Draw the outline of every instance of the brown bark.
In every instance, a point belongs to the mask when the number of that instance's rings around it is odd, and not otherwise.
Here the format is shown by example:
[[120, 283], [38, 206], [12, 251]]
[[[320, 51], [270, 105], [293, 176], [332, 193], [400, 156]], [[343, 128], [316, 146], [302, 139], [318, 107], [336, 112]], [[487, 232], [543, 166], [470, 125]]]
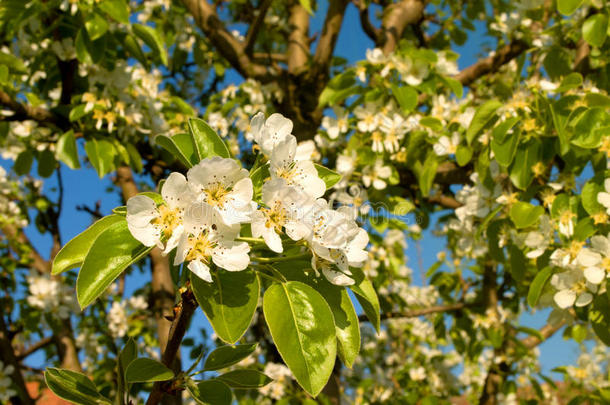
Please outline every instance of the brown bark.
[[286, 53], [288, 62], [288, 72], [292, 75], [298, 75], [306, 68], [310, 52], [308, 32], [309, 30], [309, 15], [303, 6], [298, 1], [294, 1], [290, 7], [288, 23], [290, 31]]
[[420, 0], [402, 0], [387, 7], [384, 11], [384, 16], [382, 20], [382, 49], [385, 54], [393, 52], [402, 36], [406, 27], [411, 24], [415, 24], [422, 20], [424, 8], [424, 2]]
[[11, 374], [11, 380], [17, 392], [17, 396], [11, 399], [11, 403], [16, 404], [31, 405], [35, 405], [35, 401], [30, 396], [27, 390], [18, 360], [15, 354], [14, 349], [11, 343], [11, 338], [9, 332], [5, 323], [4, 316], [0, 316], [0, 356], [5, 366], [9, 365], [13, 366], [13, 371]]

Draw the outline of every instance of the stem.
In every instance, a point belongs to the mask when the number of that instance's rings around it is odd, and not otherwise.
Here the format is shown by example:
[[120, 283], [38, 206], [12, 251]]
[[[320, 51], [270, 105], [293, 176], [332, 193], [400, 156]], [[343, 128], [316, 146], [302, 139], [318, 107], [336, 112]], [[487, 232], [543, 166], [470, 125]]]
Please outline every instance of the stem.
[[294, 259], [308, 258], [311, 256], [310, 253], [304, 253], [299, 255], [291, 256], [287, 256], [268, 258], [256, 257], [252, 257], [251, 260], [256, 261], [260, 263], [268, 263], [283, 262], [290, 261]]
[[260, 238], [248, 237], [242, 236], [235, 239], [238, 241], [240, 241], [252, 243], [261, 244], [265, 243], [264, 239]]

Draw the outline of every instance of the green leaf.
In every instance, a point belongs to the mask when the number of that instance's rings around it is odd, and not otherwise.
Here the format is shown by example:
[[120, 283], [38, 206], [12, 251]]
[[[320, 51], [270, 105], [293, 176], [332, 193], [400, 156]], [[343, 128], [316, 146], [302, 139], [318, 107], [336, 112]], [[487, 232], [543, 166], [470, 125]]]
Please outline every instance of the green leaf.
[[117, 152], [111, 142], [104, 139], [97, 140], [99, 139], [92, 138], [85, 143], [85, 151], [89, 160], [101, 179], [102, 177], [114, 170], [114, 159]]
[[155, 138], [155, 142], [181, 161], [188, 169], [199, 162], [191, 136], [187, 133], [179, 133], [170, 137], [163, 135], [159, 135]]
[[299, 2], [304, 9], [311, 15], [313, 16], [313, 8], [312, 10], [311, 0], [299, 0]]
[[90, 45], [91, 47], [91, 42], [88, 37], [87, 32], [84, 28], [80, 28], [76, 36], [74, 45], [78, 61], [84, 64], [88, 64], [92, 63], [92, 59], [89, 50]]
[[582, 4], [584, 0], [557, 0], [557, 5], [558, 11], [562, 14], [567, 16], [572, 14]]
[[593, 218], [589, 217], [585, 217], [579, 221], [574, 229], [574, 235], [573, 237], [575, 240], [584, 242], [590, 237], [597, 232], [598, 227], [595, 224]]
[[245, 344], [233, 346], [226, 345], [217, 348], [209, 354], [204, 364], [204, 370], [209, 371], [221, 369], [237, 363], [248, 356], [253, 353], [257, 346], [255, 342], [254, 344]]
[[533, 308], [536, 306], [541, 295], [544, 287], [551, 276], [553, 272], [553, 267], [546, 267], [537, 273], [530, 286], [527, 297], [528, 304]]
[[573, 144], [580, 147], [588, 149], [593, 149], [597, 148], [601, 145], [602, 137], [606, 136], [610, 130], [610, 120], [608, 115], [603, 108], [591, 108], [583, 112], [575, 121], [574, 130], [575, 136], [569, 140]]
[[605, 210], [604, 206], [599, 203], [597, 199], [597, 194], [604, 191], [604, 187], [600, 184], [590, 179], [584, 186], [581, 193], [581, 202], [585, 210], [590, 215], [594, 215]]
[[608, 26], [608, 17], [604, 14], [598, 13], [600, 14], [595, 14], [587, 18], [587, 20], [583, 23], [582, 28], [582, 33], [584, 40], [592, 46], [597, 47], [601, 47], [604, 43], [606, 39]]
[[608, 346], [610, 346], [610, 302], [607, 294], [602, 294], [595, 297], [592, 307], [589, 312], [589, 319], [596, 335]]
[[451, 77], [443, 76], [443, 81], [445, 81], [449, 87], [453, 92], [455, 95], [457, 99], [461, 99], [463, 96], [463, 87], [461, 83], [457, 80]]
[[[380, 330], [380, 306], [378, 298], [374, 288], [371, 282], [361, 274], [360, 279], [356, 278], [356, 284], [348, 287], [353, 291], [365, 314], [378, 333]], [[357, 275], [357, 270], [353, 270], [356, 272]]]
[[189, 132], [192, 138], [196, 153], [200, 161], [208, 157], [219, 156], [225, 158], [230, 158], [231, 156], [226, 144], [214, 130], [203, 120], [195, 118], [188, 119]]
[[152, 27], [140, 24], [133, 24], [132, 27], [134, 34], [142, 40], [153, 52], [153, 54], [158, 55], [163, 65], [167, 66], [168, 60], [167, 53], [162, 40], [158, 32]]
[[265, 319], [268, 325], [275, 344], [284, 361], [288, 366], [303, 389], [313, 396], [317, 396], [326, 384], [332, 372], [335, 361], [337, 346], [333, 314], [323, 297], [313, 288], [303, 283], [296, 281], [289, 281], [285, 283], [271, 285], [265, 293], [263, 301], [263, 308]]
[[99, 8], [116, 21], [125, 24], [129, 24], [129, 10], [128, 3], [124, 0], [104, 0], [98, 4]]
[[129, 33], [125, 36], [123, 44], [129, 55], [130, 55], [139, 61], [143, 66], [148, 67], [148, 61], [145, 55], [136, 39], [134, 35]]
[[63, 399], [72, 403], [81, 405], [104, 404], [111, 404], [109, 400], [101, 396], [93, 382], [84, 375], [80, 373], [64, 369], [52, 368], [48, 368], [44, 374], [46, 383], [48, 387], [54, 394]]
[[265, 164], [260, 166], [254, 170], [250, 172], [250, 177], [252, 181], [253, 185], [253, 189], [254, 199], [256, 199], [261, 196], [262, 191], [262, 187], [265, 179], [266, 179], [270, 176], [269, 169], [269, 164]]
[[109, 215], [97, 221], [84, 231], [65, 244], [64, 246], [54, 258], [52, 266], [52, 274], [56, 275], [81, 265], [95, 240], [101, 233], [116, 223], [124, 220], [121, 216], [115, 215]]
[[[153, 248], [144, 246], [132, 236], [127, 226], [127, 221], [121, 216], [121, 220], [105, 229], [94, 241], [85, 258], [78, 276], [76, 287], [77, 297], [81, 308], [85, 308], [107, 289], [110, 285], [124, 270], [144, 257]], [[112, 249], [107, 248], [112, 245]]]
[[29, 150], [25, 150], [20, 153], [17, 157], [13, 166], [14, 171], [18, 175], [22, 175], [27, 174], [30, 172], [33, 161], [33, 153]]
[[81, 118], [87, 114], [85, 110], [86, 106], [85, 104], [80, 104], [71, 109], [69, 114], [69, 118], [70, 122], [74, 122], [79, 120]]
[[196, 384], [192, 382], [187, 385], [188, 391], [196, 402], [201, 405], [230, 405], [232, 402], [232, 393], [229, 387], [223, 382], [216, 380], [211, 380], [207, 381], [203, 381]]
[[532, 168], [540, 159], [542, 150], [541, 144], [538, 139], [533, 138], [526, 142], [520, 144], [518, 148], [512, 165], [509, 171], [511, 180], [516, 187], [522, 190], [527, 189], [531, 182], [533, 177]]
[[55, 170], [57, 166], [57, 162], [53, 153], [50, 149], [45, 149], [38, 154], [38, 173], [41, 177], [46, 178], [51, 176]]
[[429, 194], [432, 187], [437, 170], [439, 162], [436, 154], [431, 152], [428, 155], [423, 165], [422, 173], [418, 177], [418, 181], [421, 192], [423, 196], [427, 197]]
[[9, 74], [9, 70], [7, 66], [5, 65], [0, 65], [0, 84], [6, 85], [7, 83], [8, 85]]
[[341, 180], [342, 176], [338, 173], [323, 166], [318, 164], [314, 164], [320, 178], [325, 182], [327, 190], [329, 189]]
[[135, 358], [127, 367], [125, 373], [125, 379], [128, 383], [139, 382], [147, 382], [166, 381], [174, 378], [174, 372], [163, 364], [155, 360], [147, 358]]
[[509, 214], [511, 219], [518, 229], [527, 228], [534, 225], [538, 220], [540, 216], [544, 213], [544, 208], [540, 206], [535, 206], [527, 202], [523, 202], [519, 201], [512, 205], [511, 209]]
[[418, 94], [416, 90], [411, 87], [407, 86], [399, 87], [396, 85], [392, 85], [392, 92], [394, 96], [398, 102], [404, 113], [408, 113], [414, 110], [417, 105], [418, 99]]
[[495, 117], [495, 113], [498, 108], [502, 106], [502, 102], [495, 100], [490, 100], [485, 103], [478, 108], [474, 115], [466, 134], [467, 141], [469, 145], [471, 144], [474, 139]]
[[473, 150], [469, 146], [463, 145], [459, 145], [456, 151], [456, 160], [459, 166], [464, 166], [469, 163], [471, 159], [473, 154]]
[[251, 270], [231, 272], [220, 269], [212, 273], [213, 283], [208, 283], [191, 273], [192, 289], [197, 301], [220, 339], [230, 344], [237, 342], [243, 335], [250, 325], [257, 307], [260, 287], [257, 275]]
[[577, 72], [573, 72], [566, 76], [561, 82], [559, 86], [556, 91], [558, 93], [562, 93], [567, 91], [571, 89], [579, 87], [583, 83], [583, 79], [581, 75]]
[[494, 129], [492, 133], [492, 139], [490, 144], [495, 158], [500, 166], [507, 167], [512, 163], [521, 137], [521, 133], [520, 129], [516, 129], [509, 134], [508, 132], [520, 118], [515, 117], [504, 122]]
[[72, 169], [76, 169], [80, 168], [80, 162], [79, 162], [77, 149], [76, 140], [74, 136], [73, 130], [69, 130], [60, 136], [57, 142], [56, 147], [56, 155], [57, 159], [61, 161], [65, 164]]
[[252, 369], [244, 369], [242, 370], [238, 370], [230, 371], [217, 377], [217, 379], [223, 382], [234, 389], [247, 389], [263, 387], [273, 381], [273, 380], [263, 373]]
[[137, 347], [135, 341], [131, 338], [129, 338], [126, 344], [121, 351], [117, 359], [117, 369], [118, 373], [117, 378], [117, 382], [118, 388], [117, 397], [119, 400], [119, 404], [123, 404], [127, 403], [125, 396], [125, 393], [128, 391], [125, 373], [127, 367], [137, 356]]
[[514, 279], [518, 282], [522, 282], [525, 277], [527, 264], [525, 256], [520, 248], [513, 244], [510, 244], [509, 250], [510, 254], [510, 272]]
[[109, 27], [108, 22], [100, 14], [96, 13], [91, 13], [87, 18], [85, 22], [85, 27], [87, 31], [89, 37], [92, 42], [99, 38], [106, 33]]

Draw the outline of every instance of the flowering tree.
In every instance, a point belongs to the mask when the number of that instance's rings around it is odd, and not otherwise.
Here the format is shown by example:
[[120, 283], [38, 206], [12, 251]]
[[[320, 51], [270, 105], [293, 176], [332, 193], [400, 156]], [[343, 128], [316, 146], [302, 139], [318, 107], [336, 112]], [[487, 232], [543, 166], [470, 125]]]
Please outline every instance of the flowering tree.
[[[455, 396], [479, 404], [547, 402], [561, 398], [601, 403], [610, 401], [607, 346], [610, 342], [610, 226], [610, 130], [609, 5], [602, 0], [438, 1], [407, 0], [247, 1], [4, 0], [0, 5], [0, 140], [6, 169], [0, 173], [1, 233], [0, 402], [34, 404], [40, 396], [32, 381], [75, 404], [189, 403], [218, 404], [266, 402], [309, 403], [443, 403]], [[68, 242], [60, 231], [60, 220], [77, 208], [65, 205], [63, 177], [66, 170], [95, 170], [100, 178], [110, 178], [124, 203], [107, 213], [92, 205], [78, 208], [91, 214], [92, 224]], [[559, 331], [582, 346], [578, 362], [555, 369], [564, 375], [562, 384], [541, 371], [537, 346]], [[427, 246], [427, 238], [442, 238], [444, 248], [417, 284], [405, 254], [408, 242]], [[371, 42], [365, 60], [348, 63], [335, 43], [347, 24], [358, 25]], [[486, 56], [458, 71], [456, 51], [475, 35], [497, 46]], [[198, 310], [203, 312], [214, 330], [214, 339], [185, 337]], [[550, 316], [539, 330], [523, 326], [521, 314], [544, 309]], [[51, 237], [50, 253], [31, 240], [32, 231]], [[319, 19], [323, 28], [314, 33], [309, 24]], [[44, 370], [27, 363], [36, 354]], [[129, 287], [144, 276], [150, 283]], [[355, 9], [360, 21], [348, 21]]]

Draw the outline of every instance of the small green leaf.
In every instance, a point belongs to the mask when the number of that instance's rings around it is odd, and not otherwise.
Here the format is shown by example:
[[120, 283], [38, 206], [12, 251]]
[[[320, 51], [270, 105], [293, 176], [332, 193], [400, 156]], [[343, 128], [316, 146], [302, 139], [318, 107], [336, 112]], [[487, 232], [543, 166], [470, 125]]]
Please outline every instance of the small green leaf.
[[127, 367], [125, 373], [125, 379], [127, 383], [140, 382], [147, 382], [166, 381], [172, 379], [174, 376], [174, 372], [161, 363], [155, 360], [147, 358], [135, 358]]
[[538, 220], [538, 219], [544, 212], [544, 208], [540, 206], [535, 206], [527, 202], [523, 202], [519, 201], [512, 205], [509, 216], [518, 229], [527, 228], [534, 225]]
[[457, 80], [451, 77], [444, 76], [442, 81], [445, 81], [449, 87], [453, 92], [455, 94], [456, 98], [461, 99], [463, 96], [463, 87], [461, 83]]
[[466, 136], [468, 144], [470, 145], [474, 139], [496, 116], [495, 114], [496, 110], [502, 106], [502, 102], [495, 100], [490, 100], [485, 103], [479, 107], [475, 113], [468, 129], [467, 128]]
[[556, 91], [558, 93], [562, 93], [567, 91], [578, 87], [582, 85], [583, 79], [581, 75], [577, 72], [573, 72], [566, 76], [561, 82], [559, 86]]
[[80, 266], [84, 260], [89, 250], [98, 236], [112, 225], [124, 220], [119, 215], [109, 215], [97, 221], [84, 231], [65, 244], [64, 246], [54, 258], [52, 268], [52, 274], [55, 275], [71, 269]]
[[337, 183], [341, 180], [342, 176], [338, 173], [323, 166], [318, 164], [314, 164], [320, 178], [325, 182], [327, 190], [333, 187]]
[[215, 131], [203, 120], [195, 118], [191, 118], [188, 122], [189, 132], [192, 138], [196, 153], [200, 161], [208, 157], [219, 156], [225, 158], [231, 157], [230, 153], [225, 143]]
[[604, 14], [595, 14], [587, 18], [587, 20], [583, 23], [582, 28], [582, 35], [586, 42], [595, 47], [601, 47], [604, 43], [606, 39], [608, 27], [608, 17]]
[[233, 346], [222, 346], [217, 348], [209, 354], [204, 364], [204, 370], [210, 371], [224, 368], [237, 363], [248, 356], [253, 353], [257, 346], [255, 342], [254, 344], [245, 344]]
[[163, 65], [167, 66], [168, 62], [167, 52], [165, 48], [161, 37], [158, 31], [153, 28], [152, 27], [140, 24], [133, 24], [132, 27], [134, 34], [142, 40], [152, 50], [154, 55], [158, 55]]
[[568, 16], [572, 14], [582, 4], [584, 0], [557, 0], [557, 7], [559, 12], [564, 15]]
[[80, 168], [80, 162], [79, 162], [77, 149], [76, 140], [74, 136], [73, 130], [69, 130], [59, 137], [56, 146], [56, 155], [57, 159], [61, 161], [65, 164], [72, 169], [76, 169]]
[[456, 160], [459, 166], [464, 166], [469, 163], [472, 157], [473, 153], [473, 151], [471, 147], [464, 145], [459, 145], [456, 151]]
[[263, 373], [252, 369], [244, 369], [242, 370], [238, 370], [230, 371], [217, 377], [217, 379], [223, 382], [234, 389], [249, 389], [262, 387], [273, 381], [273, 380]]
[[313, 288], [303, 283], [295, 281], [289, 281], [285, 283], [271, 285], [265, 293], [263, 301], [263, 310], [265, 318], [274, 342], [280, 354], [303, 389], [313, 396], [317, 396], [327, 382], [332, 372], [335, 361], [337, 346], [333, 314], [323, 297]]
[[155, 138], [155, 142], [181, 161], [188, 169], [199, 162], [197, 155], [191, 136], [187, 133], [179, 133], [170, 137], [163, 135], [159, 135]]
[[137, 348], [136, 344], [132, 338], [129, 338], [126, 344], [121, 351], [117, 359], [117, 369], [118, 373], [117, 378], [117, 383], [118, 387], [117, 397], [119, 400], [119, 404], [128, 403], [125, 399], [125, 394], [128, 390], [125, 374], [127, 366], [137, 357]]
[[[120, 216], [121, 220], [105, 229], [94, 241], [85, 258], [78, 276], [76, 287], [77, 297], [81, 308], [85, 308], [104, 292], [110, 285], [124, 270], [144, 257], [152, 248], [144, 246], [132, 236], [127, 226], [126, 219]], [[112, 250], [107, 248], [112, 245]]]
[[398, 102], [404, 113], [408, 113], [414, 110], [417, 105], [418, 99], [418, 94], [416, 90], [411, 87], [407, 86], [399, 87], [396, 85], [392, 85], [392, 92], [394, 96]]
[[530, 184], [533, 178], [532, 167], [541, 160], [542, 148], [540, 141], [538, 139], [532, 138], [527, 142], [521, 143], [517, 149], [514, 160], [509, 170], [510, 178], [514, 185], [521, 190], [525, 190]]
[[299, 0], [299, 1], [301, 5], [309, 14], [313, 16], [313, 11], [312, 7], [311, 0]]
[[188, 391], [196, 402], [201, 405], [230, 405], [233, 399], [231, 390], [226, 384], [218, 380], [209, 380], [196, 383], [191, 381], [187, 386]]
[[243, 335], [248, 328], [253, 318], [258, 303], [260, 286], [257, 275], [251, 270], [232, 272], [220, 269], [212, 273], [213, 283], [208, 283], [191, 273], [191, 279], [192, 289], [197, 301], [220, 339], [230, 344], [237, 342]]
[[380, 306], [378, 297], [372, 284], [368, 279], [362, 278], [360, 281], [356, 280], [356, 284], [348, 287], [353, 291], [365, 314], [378, 333], [380, 330]]
[[103, 139], [97, 140], [99, 139], [92, 138], [85, 143], [85, 151], [89, 160], [101, 179], [102, 177], [114, 170], [114, 159], [116, 155], [116, 150], [110, 141]]
[[541, 295], [544, 287], [551, 276], [553, 272], [553, 267], [546, 267], [537, 273], [530, 286], [528, 292], [527, 299], [528, 303], [532, 308], [536, 306]]
[[590, 215], [594, 215], [600, 212], [605, 211], [605, 208], [598, 202], [597, 197], [598, 193], [605, 191], [603, 186], [597, 182], [590, 180], [584, 185], [581, 194], [581, 202], [585, 210]]
[[109, 27], [108, 22], [100, 14], [96, 13], [91, 13], [87, 18], [85, 22], [85, 27], [87, 31], [89, 37], [92, 42], [99, 38], [106, 33]]
[[129, 8], [128, 3], [124, 0], [104, 0], [98, 4], [99, 8], [116, 21], [125, 24], [129, 24]]
[[46, 383], [48, 387], [54, 394], [63, 399], [72, 403], [81, 405], [104, 404], [112, 404], [109, 400], [105, 398], [98, 392], [96, 387], [88, 377], [80, 373], [68, 370], [55, 368], [48, 368], [44, 374]]

